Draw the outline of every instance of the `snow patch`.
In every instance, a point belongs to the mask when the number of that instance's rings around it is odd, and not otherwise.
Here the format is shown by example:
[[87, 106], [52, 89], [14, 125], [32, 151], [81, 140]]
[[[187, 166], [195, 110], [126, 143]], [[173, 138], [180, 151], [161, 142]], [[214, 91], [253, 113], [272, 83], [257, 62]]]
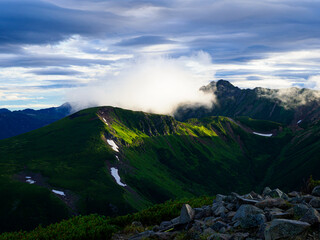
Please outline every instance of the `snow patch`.
[[111, 174], [114, 178], [116, 180], [117, 184], [124, 187], [127, 186], [127, 185], [121, 182], [121, 179], [118, 173], [118, 169], [117, 169], [113, 167], [111, 169]]
[[253, 134], [266, 137], [271, 137], [273, 134], [272, 133], [268, 134], [259, 133], [255, 132], [253, 132]]
[[302, 120], [300, 120], [296, 123], [298, 124], [302, 122]]
[[26, 176], [25, 179], [26, 177], [26, 182], [30, 184], [33, 184], [37, 181], [31, 179], [31, 176]]
[[105, 118], [103, 118], [103, 119], [107, 126], [108, 126], [108, 124]]
[[52, 189], [52, 192], [58, 195], [65, 196], [65, 193], [62, 191], [60, 191]]
[[31, 179], [27, 179], [26, 182], [30, 184], [34, 184], [35, 182], [35, 181]]
[[107, 143], [111, 146], [114, 151], [119, 152], [118, 147], [113, 140], [111, 140], [107, 139]]
[[118, 156], [117, 155], [116, 157], [119, 162], [120, 160]]

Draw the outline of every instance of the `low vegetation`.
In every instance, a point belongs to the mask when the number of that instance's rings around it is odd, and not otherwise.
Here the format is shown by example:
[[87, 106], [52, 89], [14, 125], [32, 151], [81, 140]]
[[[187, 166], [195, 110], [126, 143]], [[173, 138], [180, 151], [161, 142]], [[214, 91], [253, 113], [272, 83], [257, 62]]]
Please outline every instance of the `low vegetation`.
[[158, 224], [162, 221], [173, 218], [179, 215], [181, 208], [184, 203], [188, 203], [194, 207], [202, 207], [200, 206], [211, 204], [213, 199], [212, 197], [201, 197], [187, 200], [188, 199], [172, 201], [172, 200], [154, 206], [139, 212], [117, 217], [106, 217], [94, 214], [86, 216], [78, 216], [44, 227], [40, 226], [30, 232], [23, 231], [11, 233], [5, 233], [0, 236], [0, 240], [34, 240], [38, 239], [45, 240], [95, 240], [110, 239], [113, 234], [124, 229], [129, 229], [133, 221], [138, 221], [142, 223], [146, 226], [152, 226]]

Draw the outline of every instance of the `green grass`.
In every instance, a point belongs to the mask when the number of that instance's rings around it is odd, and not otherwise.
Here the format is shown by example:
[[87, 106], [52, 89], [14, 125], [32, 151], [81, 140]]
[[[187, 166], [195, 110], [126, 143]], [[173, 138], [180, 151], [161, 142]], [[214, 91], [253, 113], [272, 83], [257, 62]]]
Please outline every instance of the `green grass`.
[[[283, 186], [285, 190], [311, 174], [318, 178], [320, 148], [319, 139], [320, 127], [316, 125], [300, 132], [295, 132], [284, 126], [273, 122], [252, 120], [248, 118], [237, 119], [242, 124], [254, 129], [268, 131], [275, 128], [279, 131], [276, 137], [267, 138], [252, 134], [225, 117], [208, 117], [201, 119], [191, 119], [187, 122], [179, 122], [169, 116], [130, 111], [118, 108], [104, 107], [85, 110], [40, 129], [12, 138], [0, 141], [0, 194], [7, 197], [1, 199], [0, 214], [0, 231], [29, 230], [40, 224], [44, 226], [69, 217], [74, 212], [50, 191], [51, 188], [65, 191], [71, 194], [77, 214], [86, 215], [96, 213], [107, 216], [114, 216], [134, 212], [171, 199], [178, 199], [232, 192], [245, 193], [252, 190], [260, 191], [266, 185], [276, 185]], [[41, 174], [46, 187], [42, 187], [19, 182], [17, 176], [24, 173]], [[112, 166], [118, 168], [122, 181], [128, 185], [128, 190], [116, 184], [108, 169]], [[120, 153], [114, 152], [104, 139], [113, 138], [120, 149]], [[108, 120], [108, 126], [101, 120], [103, 116], [97, 116], [103, 112]], [[27, 207], [36, 209], [32, 215], [26, 211]], [[122, 160], [117, 161], [115, 154]]]
[[168, 201], [162, 204], [159, 204], [139, 212], [122, 216], [110, 218], [98, 215], [78, 216], [44, 227], [40, 226], [30, 232], [23, 231], [11, 233], [3, 233], [0, 237], [1, 240], [14, 240], [18, 239], [23, 240], [35, 240], [39, 239], [44, 240], [82, 240], [93, 240], [110, 239], [113, 234], [130, 226], [133, 221], [140, 221], [145, 227], [157, 225], [166, 220], [174, 218], [180, 215], [180, 211], [183, 204], [187, 203], [194, 207], [200, 207], [205, 205], [209, 205], [212, 203], [213, 197], [201, 197], [199, 198], [185, 199], [173, 201]]

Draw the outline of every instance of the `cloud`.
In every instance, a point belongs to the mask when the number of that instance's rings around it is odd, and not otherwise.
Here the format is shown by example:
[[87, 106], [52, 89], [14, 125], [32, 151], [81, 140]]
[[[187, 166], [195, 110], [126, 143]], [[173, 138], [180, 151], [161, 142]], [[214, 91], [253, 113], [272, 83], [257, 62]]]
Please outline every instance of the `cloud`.
[[160, 36], [138, 36], [140, 37], [136, 37], [128, 39], [121, 40], [120, 42], [115, 45], [119, 46], [139, 46], [152, 45], [161, 44], [174, 43], [174, 41], [170, 40]]
[[305, 87], [314, 89], [319, 90], [320, 90], [320, 75], [313, 75], [315, 76], [310, 76], [306, 84], [305, 83]]
[[[97, 35], [113, 30], [116, 24], [117, 18], [113, 13], [104, 12], [103, 15], [96, 12], [84, 11], [59, 7], [55, 5], [44, 1], [30, 0], [2, 0], [0, 3], [0, 44], [40, 44], [57, 42], [67, 38], [72, 35], [79, 34], [87, 36]], [[110, 24], [110, 19], [112, 19], [113, 24]]]
[[38, 75], [61, 75], [65, 76], [74, 75], [78, 75], [82, 73], [79, 71], [74, 70], [70, 69], [52, 68], [48, 68], [50, 69], [41, 69], [30, 71], [28, 72]]
[[182, 103], [195, 104], [210, 106], [212, 102], [212, 95], [207, 95], [198, 90], [200, 87], [208, 83], [214, 74], [211, 63], [211, 59], [209, 55], [203, 52], [200, 52], [188, 57], [171, 58], [163, 56], [142, 56], [134, 61], [126, 62], [126, 68], [121, 71], [117, 76], [108, 76], [103, 80], [93, 83], [87, 87], [77, 89], [69, 92], [67, 96], [68, 101], [77, 109], [102, 105], [108, 105], [156, 113], [167, 114], [171, 114], [178, 105]]

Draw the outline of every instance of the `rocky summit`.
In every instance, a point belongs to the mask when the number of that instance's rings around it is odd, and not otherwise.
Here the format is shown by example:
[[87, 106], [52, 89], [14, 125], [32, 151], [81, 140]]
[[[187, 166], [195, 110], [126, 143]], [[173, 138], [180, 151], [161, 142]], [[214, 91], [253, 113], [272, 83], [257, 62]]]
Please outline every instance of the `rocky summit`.
[[[304, 194], [300, 192], [291, 192], [287, 194], [278, 189], [265, 188], [262, 194], [251, 192], [241, 196], [236, 193], [225, 195], [218, 194], [213, 201], [212, 205], [204, 206], [200, 208], [192, 208], [189, 204], [184, 204], [181, 210], [181, 214], [174, 219], [162, 222], [147, 231], [142, 232], [133, 236], [115, 235], [112, 239], [128, 239], [132, 240], [149, 239], [193, 239], [224, 240], [260, 240], [282, 240], [286, 239], [295, 240], [320, 240], [320, 207], [318, 204], [320, 200], [319, 193], [320, 185], [313, 189], [312, 194]], [[138, 225], [135, 221], [132, 225]]]

